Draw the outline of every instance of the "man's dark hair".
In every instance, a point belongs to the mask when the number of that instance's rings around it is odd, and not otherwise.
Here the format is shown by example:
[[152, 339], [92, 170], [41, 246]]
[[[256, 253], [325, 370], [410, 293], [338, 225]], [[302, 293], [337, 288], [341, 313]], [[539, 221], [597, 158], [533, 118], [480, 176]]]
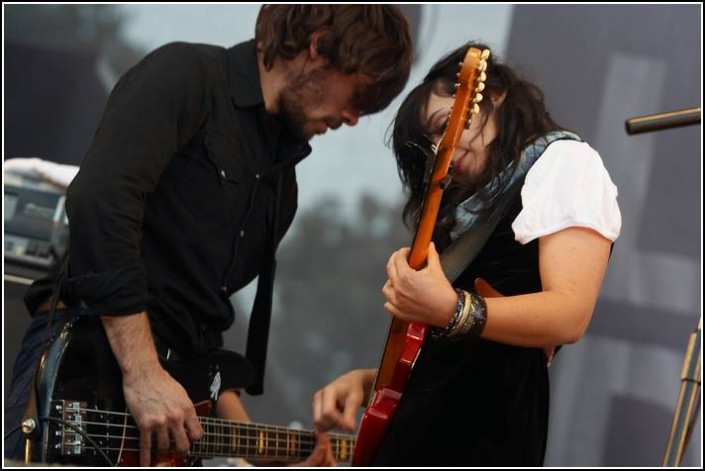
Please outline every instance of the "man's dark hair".
[[402, 12], [394, 5], [357, 5], [280, 4], [262, 6], [257, 19], [255, 38], [263, 55], [264, 65], [267, 70], [271, 69], [276, 58], [293, 59], [303, 50], [308, 49], [312, 34], [317, 31], [322, 32], [317, 44], [318, 52], [326, 56], [335, 70], [345, 74], [359, 73], [372, 79], [372, 85], [363, 92], [362, 114], [371, 114], [384, 109], [403, 89], [408, 79], [412, 60], [413, 48], [408, 23]]

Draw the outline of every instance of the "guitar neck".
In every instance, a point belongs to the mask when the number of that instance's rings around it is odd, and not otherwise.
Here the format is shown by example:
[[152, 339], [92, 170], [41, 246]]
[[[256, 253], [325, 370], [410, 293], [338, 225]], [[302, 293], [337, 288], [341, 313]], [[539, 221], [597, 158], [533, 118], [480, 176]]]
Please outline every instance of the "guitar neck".
[[[218, 457], [238, 457], [248, 459], [264, 459], [285, 462], [295, 462], [302, 461], [308, 457], [315, 447], [316, 439], [313, 432], [309, 430], [297, 430], [284, 427], [249, 423], [236, 422], [211, 418], [199, 417], [205, 433], [202, 439], [192, 445], [190, 452], [192, 456], [203, 458]], [[334, 458], [338, 461], [345, 462], [351, 459], [355, 443], [355, 437], [350, 435], [328, 433]]]
[[[473, 115], [479, 113], [479, 101], [483, 98], [480, 93], [484, 88], [486, 61], [489, 56], [489, 51], [481, 51], [475, 48], [469, 48], [461, 65], [453, 105], [450, 110], [446, 129], [436, 149], [433, 165], [429, 177], [421, 214], [412, 245], [408, 262], [411, 268], [419, 270], [425, 265], [444, 190], [444, 183], [447, 179], [453, 154], [463, 132], [469, 125]], [[427, 326], [421, 324], [402, 321], [396, 317], [392, 319], [373, 388], [376, 392], [382, 387], [395, 383], [397, 389], [407, 381], [405, 377], [413, 364], [415, 356], [413, 351], [420, 348], [424, 341]]]

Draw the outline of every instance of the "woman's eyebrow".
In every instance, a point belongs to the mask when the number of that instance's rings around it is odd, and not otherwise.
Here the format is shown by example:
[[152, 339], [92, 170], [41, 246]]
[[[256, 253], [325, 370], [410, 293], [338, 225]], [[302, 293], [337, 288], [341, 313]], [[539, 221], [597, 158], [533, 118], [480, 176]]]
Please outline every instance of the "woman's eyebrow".
[[429, 116], [425, 124], [425, 128], [428, 130], [432, 129], [433, 122], [435, 121], [436, 117], [439, 112], [443, 111], [442, 109], [438, 109], [433, 113]]

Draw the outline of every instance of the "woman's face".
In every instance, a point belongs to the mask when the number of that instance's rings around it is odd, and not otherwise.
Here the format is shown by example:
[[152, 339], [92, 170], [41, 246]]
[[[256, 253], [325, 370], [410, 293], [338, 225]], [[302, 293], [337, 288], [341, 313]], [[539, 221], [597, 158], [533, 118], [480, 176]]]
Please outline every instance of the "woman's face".
[[[487, 147], [497, 135], [493, 113], [483, 127], [482, 125], [484, 118], [482, 114], [473, 116], [469, 129], [464, 130], [452, 157], [452, 166], [450, 170], [454, 180], [459, 183], [475, 187], [479, 184], [478, 179], [487, 164]], [[446, 128], [450, 108], [454, 101], [452, 97], [441, 96], [432, 91], [425, 114], [422, 118], [433, 142], [438, 144]]]

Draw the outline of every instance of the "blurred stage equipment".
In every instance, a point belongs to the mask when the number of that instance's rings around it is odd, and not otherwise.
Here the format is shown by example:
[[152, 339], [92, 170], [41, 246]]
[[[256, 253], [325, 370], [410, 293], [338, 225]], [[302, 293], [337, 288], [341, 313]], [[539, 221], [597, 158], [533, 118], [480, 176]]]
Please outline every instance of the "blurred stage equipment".
[[628, 119], [625, 123], [626, 131], [630, 135], [671, 128], [701, 123], [701, 107], [695, 107], [686, 109], [645, 116]]
[[5, 248], [4, 257], [6, 274], [34, 279], [47, 273], [49, 268], [63, 252], [68, 232], [66, 215], [64, 210], [65, 190], [43, 181], [6, 173], [4, 189], [4, 224]]
[[35, 280], [47, 275], [52, 264], [63, 255], [68, 239], [68, 226], [64, 209], [65, 189], [59, 187], [38, 179], [34, 179], [5, 172], [4, 197], [4, 276], [3, 305], [4, 340], [3, 344], [4, 356], [4, 377], [5, 395], [9, 390], [9, 383], [13, 366], [25, 331], [30, 324], [31, 318], [24, 304], [24, 295], [29, 285]]
[[[681, 373], [681, 386], [663, 461], [663, 467], [675, 467], [679, 466], [689, 440], [699, 407], [698, 397], [700, 393], [701, 375], [701, 334], [702, 314], [697, 326], [690, 336]], [[640, 117], [631, 118], [625, 121], [626, 130], [628, 134], [635, 134], [701, 123], [701, 107], [695, 107], [681, 110]]]
[[668, 441], [663, 463], [664, 467], [678, 467], [681, 460], [692, 431], [692, 427], [695, 421], [699, 405], [698, 399], [700, 390], [701, 378], [701, 332], [702, 316], [696, 329], [691, 333], [681, 374], [681, 387]]

